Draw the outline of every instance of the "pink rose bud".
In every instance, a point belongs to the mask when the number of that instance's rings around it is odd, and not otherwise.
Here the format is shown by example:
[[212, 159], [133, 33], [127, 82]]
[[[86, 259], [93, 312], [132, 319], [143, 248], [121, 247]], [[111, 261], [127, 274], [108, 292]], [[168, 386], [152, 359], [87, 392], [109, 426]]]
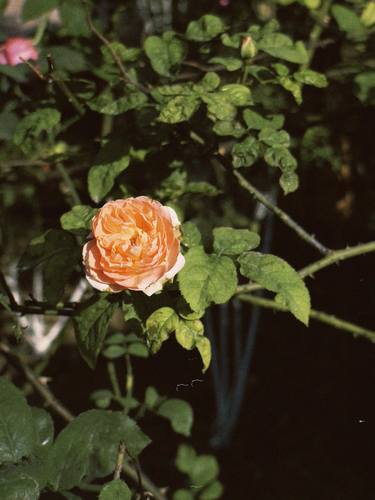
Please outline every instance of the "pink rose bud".
[[15, 37], [7, 39], [5, 43], [0, 46], [0, 65], [9, 65], [14, 66], [23, 63], [23, 60], [38, 60], [38, 51], [33, 45], [32, 41], [28, 39], [22, 38], [17, 38]]

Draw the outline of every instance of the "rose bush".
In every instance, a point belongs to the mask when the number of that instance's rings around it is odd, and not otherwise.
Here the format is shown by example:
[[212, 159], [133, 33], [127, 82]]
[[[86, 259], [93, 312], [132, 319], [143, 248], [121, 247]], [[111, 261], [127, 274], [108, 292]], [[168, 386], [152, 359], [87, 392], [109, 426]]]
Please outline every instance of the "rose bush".
[[174, 210], [144, 196], [122, 200], [110, 201], [103, 206], [94, 218], [92, 224], [93, 239], [83, 246], [83, 257], [87, 279], [92, 286], [101, 291], [117, 292], [128, 289], [143, 292], [149, 296], [162, 290], [163, 284], [174, 277], [184, 266], [185, 260], [180, 251], [180, 223]]

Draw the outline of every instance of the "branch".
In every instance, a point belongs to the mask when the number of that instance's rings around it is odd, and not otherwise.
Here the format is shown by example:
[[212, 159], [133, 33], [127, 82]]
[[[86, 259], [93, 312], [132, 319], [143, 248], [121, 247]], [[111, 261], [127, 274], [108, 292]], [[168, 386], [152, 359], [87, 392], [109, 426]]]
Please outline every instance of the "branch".
[[70, 411], [62, 405], [58, 399], [53, 394], [47, 386], [43, 384], [34, 372], [27, 365], [18, 355], [11, 351], [9, 347], [5, 344], [1, 342], [0, 347], [0, 351], [7, 359], [18, 371], [22, 371], [24, 373], [25, 377], [43, 398], [48, 406], [49, 406], [61, 417], [68, 422], [72, 421], [74, 417]]
[[319, 40], [324, 29], [329, 23], [329, 11], [333, 0], [324, 0], [320, 10], [318, 14], [318, 18], [311, 32], [309, 37], [308, 58], [307, 62], [301, 67], [304, 69], [309, 68], [313, 58], [316, 50], [320, 44]]
[[286, 213], [281, 209], [269, 201], [267, 197], [265, 196], [247, 180], [238, 171], [234, 170], [233, 173], [238, 180], [239, 184], [268, 209], [272, 212], [283, 222], [289, 227], [302, 239], [319, 251], [323, 255], [329, 254], [331, 250], [317, 240], [314, 236], [309, 234], [306, 230], [295, 221]]
[[14, 297], [12, 292], [9, 286], [8, 285], [4, 275], [2, 271], [0, 271], [0, 285], [3, 289], [8, 298], [9, 302], [9, 306], [13, 311], [15, 307], [18, 307], [18, 303]]
[[[317, 310], [311, 309], [310, 312], [310, 318], [329, 325], [335, 328], [352, 333], [354, 337], [362, 337], [367, 339], [374, 343], [375, 343], [375, 331], [364, 328], [355, 324]], [[284, 306], [277, 303], [273, 300], [263, 298], [249, 294], [247, 295], [242, 294], [237, 297], [243, 301], [248, 302], [254, 305], [262, 307], [284, 312], [289, 312], [289, 310]]]
[[125, 455], [126, 450], [125, 443], [121, 441], [119, 445], [118, 455], [117, 456], [116, 465], [113, 478], [116, 480], [120, 479], [121, 473], [123, 466]]
[[131, 85], [135, 87], [142, 92], [148, 94], [150, 93], [146, 87], [132, 79], [128, 74], [120, 58], [116, 52], [113, 48], [110, 42], [95, 26], [92, 19], [90, 11], [88, 7], [87, 0], [81, 0], [86, 12], [86, 18], [89, 28], [96, 37], [100, 39], [102, 43], [106, 46], [119, 69], [123, 79], [126, 83]]
[[[319, 270], [341, 261], [375, 251], [375, 240], [364, 244], [360, 244], [356, 246], [333, 251], [325, 257], [303, 268], [299, 272], [300, 278], [310, 277]], [[248, 284], [237, 286], [237, 293], [244, 293], [253, 292], [257, 290], [263, 289], [262, 285], [255, 284]]]
[[72, 180], [72, 179], [62, 163], [58, 162], [57, 161], [56, 166], [56, 167], [62, 178], [71, 196], [71, 198], [73, 202], [72, 206], [81, 204], [81, 200], [79, 195]]

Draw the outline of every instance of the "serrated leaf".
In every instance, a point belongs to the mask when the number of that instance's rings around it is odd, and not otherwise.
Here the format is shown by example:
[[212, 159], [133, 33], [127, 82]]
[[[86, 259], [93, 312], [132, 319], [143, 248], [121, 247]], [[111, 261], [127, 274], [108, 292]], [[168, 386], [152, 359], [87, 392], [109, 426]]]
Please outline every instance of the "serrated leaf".
[[168, 101], [161, 109], [158, 119], [160, 122], [173, 124], [178, 123], [189, 120], [190, 117], [196, 112], [199, 107], [200, 102], [198, 98], [194, 96], [176, 96]]
[[176, 331], [176, 339], [179, 344], [185, 349], [189, 350], [193, 349], [196, 345], [199, 337], [203, 336], [204, 332], [204, 327], [202, 321], [198, 320], [180, 320], [177, 326]]
[[234, 57], [217, 57], [210, 58], [209, 62], [212, 64], [219, 64], [225, 67], [227, 71], [231, 71], [230, 72], [239, 70], [242, 66], [242, 60]]
[[326, 77], [324, 74], [314, 71], [310, 69], [303, 69], [293, 74], [295, 80], [303, 84], [314, 86], [320, 88], [324, 88], [328, 86], [328, 82]]
[[360, 41], [364, 40], [367, 35], [367, 31], [365, 27], [362, 23], [359, 16], [354, 12], [354, 10], [339, 4], [334, 4], [331, 9], [332, 14], [336, 21], [340, 29], [346, 33], [349, 39]]
[[6, 379], [1, 376], [0, 384], [0, 465], [10, 463], [14, 464], [20, 462], [23, 458], [28, 457], [32, 454], [36, 441], [36, 435], [31, 410], [26, 401], [21, 391]]
[[99, 500], [131, 500], [132, 495], [131, 491], [126, 484], [126, 483], [118, 479], [117, 480], [113, 480], [105, 485], [102, 489], [99, 496]]
[[204, 42], [209, 41], [225, 31], [225, 25], [223, 21], [218, 17], [213, 15], [208, 14], [203, 16], [199, 19], [195, 21], [192, 21], [188, 24], [186, 32], [186, 37], [190, 40], [200, 42]]
[[53, 466], [53, 475], [50, 481], [51, 486], [55, 491], [59, 490], [70, 489], [78, 485], [84, 480], [89, 482], [96, 478], [104, 477], [112, 473], [115, 467], [120, 442], [124, 442], [127, 449], [132, 456], [136, 456], [150, 443], [150, 439], [142, 432], [134, 421], [119, 411], [113, 412], [102, 410], [90, 410], [81, 414], [65, 427], [58, 436], [49, 453], [49, 459]]
[[170, 421], [171, 426], [176, 433], [186, 436], [190, 436], [191, 432], [191, 428], [193, 423], [193, 411], [189, 403], [183, 400], [179, 399], [168, 399], [161, 404], [158, 409], [157, 413]]
[[212, 93], [208, 93], [201, 96], [201, 98], [206, 104], [209, 118], [213, 120], [228, 121], [232, 121], [235, 119], [237, 112], [236, 106], [231, 103], [229, 99], [227, 94], [219, 92]]
[[127, 169], [130, 163], [129, 146], [121, 141], [110, 141], [101, 149], [95, 160], [95, 164], [90, 168], [88, 176], [88, 188], [90, 196], [95, 202], [99, 202], [110, 192], [114, 185], [116, 179], [123, 171]]
[[249, 252], [241, 256], [238, 260], [241, 266], [240, 270], [241, 274], [267, 289], [276, 293], [281, 297], [286, 306], [298, 320], [308, 325], [310, 310], [310, 296], [304, 282], [297, 272], [284, 260], [274, 255], [255, 252]]
[[302, 102], [302, 92], [301, 88], [302, 86], [300, 82], [298, 82], [291, 78], [286, 76], [283, 76], [278, 78], [278, 80], [282, 87], [284, 88], [292, 94], [296, 102], [299, 106]]
[[18, 268], [22, 271], [34, 268], [40, 264], [43, 266], [43, 291], [44, 295], [49, 302], [57, 302], [61, 297], [64, 291], [64, 287], [76, 265], [80, 259], [80, 251], [74, 236], [67, 231], [52, 229], [32, 240], [19, 261]]
[[14, 144], [18, 146], [26, 154], [31, 154], [40, 137], [43, 133], [52, 139], [54, 130], [60, 122], [61, 116], [60, 112], [52, 108], [43, 108], [28, 114], [18, 122], [14, 133], [13, 140]]
[[231, 83], [233, 84], [226, 84], [220, 88], [220, 93], [225, 96], [225, 97], [229, 103], [235, 106], [244, 106], [252, 104], [251, 94], [251, 90], [246, 86], [241, 84], [237, 84]]
[[262, 116], [254, 111], [249, 109], [245, 109], [243, 113], [243, 117], [246, 124], [249, 129], [261, 130], [266, 128], [269, 129], [273, 129], [277, 130], [283, 126], [284, 118], [282, 115], [275, 115], [270, 118], [272, 119], [267, 119]]
[[91, 230], [91, 222], [97, 211], [97, 209], [91, 207], [86, 205], [76, 205], [69, 211], [63, 214], [60, 218], [60, 222], [63, 229], [68, 231], [87, 230]]
[[259, 157], [260, 151], [260, 144], [254, 137], [248, 136], [241, 142], [235, 144], [232, 149], [233, 164], [234, 168], [247, 167], [252, 165], [256, 162]]
[[213, 246], [215, 253], [227, 255], [237, 255], [255, 248], [260, 245], [260, 238], [257, 233], [244, 229], [236, 229], [229, 227], [218, 227], [213, 230], [214, 242]]
[[302, 42], [293, 43], [292, 39], [286, 35], [281, 33], [270, 33], [262, 38], [257, 44], [257, 48], [276, 58], [282, 59], [297, 64], [304, 64], [308, 62], [308, 54], [304, 45]]
[[117, 98], [114, 97], [110, 89], [106, 89], [97, 97], [87, 102], [87, 104], [92, 110], [102, 114], [116, 116], [131, 110], [142, 108], [148, 100], [146, 94], [129, 85], [124, 87], [124, 96]]
[[228, 301], [235, 292], [237, 284], [237, 275], [235, 266], [230, 258], [206, 254], [202, 247], [197, 246], [190, 249], [186, 255], [186, 264], [179, 274], [178, 279], [181, 293], [190, 306], [195, 311], [202, 311], [212, 303], [220, 304]]
[[173, 69], [181, 63], [185, 56], [186, 49], [184, 43], [175, 36], [173, 32], [166, 32], [161, 36], [155, 36], [155, 35], [147, 37], [144, 43], [144, 49], [154, 71], [163, 76], [170, 76]]
[[153, 312], [148, 318], [146, 322], [146, 335], [150, 348], [151, 352], [156, 353], [160, 348], [163, 342], [169, 338], [170, 334], [176, 330], [179, 320], [175, 311], [169, 307], [162, 307]]
[[190, 221], [183, 223], [181, 227], [182, 233], [182, 242], [185, 246], [189, 247], [198, 246], [200, 245], [202, 240], [202, 236], [197, 226], [197, 225]]
[[110, 301], [108, 297], [102, 295], [89, 301], [81, 306], [79, 310], [75, 313], [73, 320], [77, 342], [80, 353], [91, 368], [95, 367], [97, 358], [102, 348], [107, 332], [109, 322], [113, 314], [116, 304]]

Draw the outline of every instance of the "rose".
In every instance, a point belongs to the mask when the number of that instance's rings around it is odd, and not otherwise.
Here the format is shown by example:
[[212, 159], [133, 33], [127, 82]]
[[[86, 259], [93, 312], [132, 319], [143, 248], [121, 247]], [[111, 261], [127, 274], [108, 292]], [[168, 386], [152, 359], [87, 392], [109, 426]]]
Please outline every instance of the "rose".
[[23, 63], [23, 60], [38, 60], [38, 51], [34, 46], [31, 40], [23, 38], [8, 38], [4, 44], [0, 46], [0, 65], [9, 65], [14, 66]]
[[86, 243], [83, 249], [83, 260], [87, 279], [94, 288], [103, 291], [118, 292], [125, 289], [142, 291], [149, 296], [162, 289], [164, 283], [174, 277], [185, 264], [185, 260], [180, 251], [180, 241], [179, 220], [174, 210], [144, 196], [122, 200], [109, 201], [100, 209], [92, 221], [92, 231], [93, 239]]

